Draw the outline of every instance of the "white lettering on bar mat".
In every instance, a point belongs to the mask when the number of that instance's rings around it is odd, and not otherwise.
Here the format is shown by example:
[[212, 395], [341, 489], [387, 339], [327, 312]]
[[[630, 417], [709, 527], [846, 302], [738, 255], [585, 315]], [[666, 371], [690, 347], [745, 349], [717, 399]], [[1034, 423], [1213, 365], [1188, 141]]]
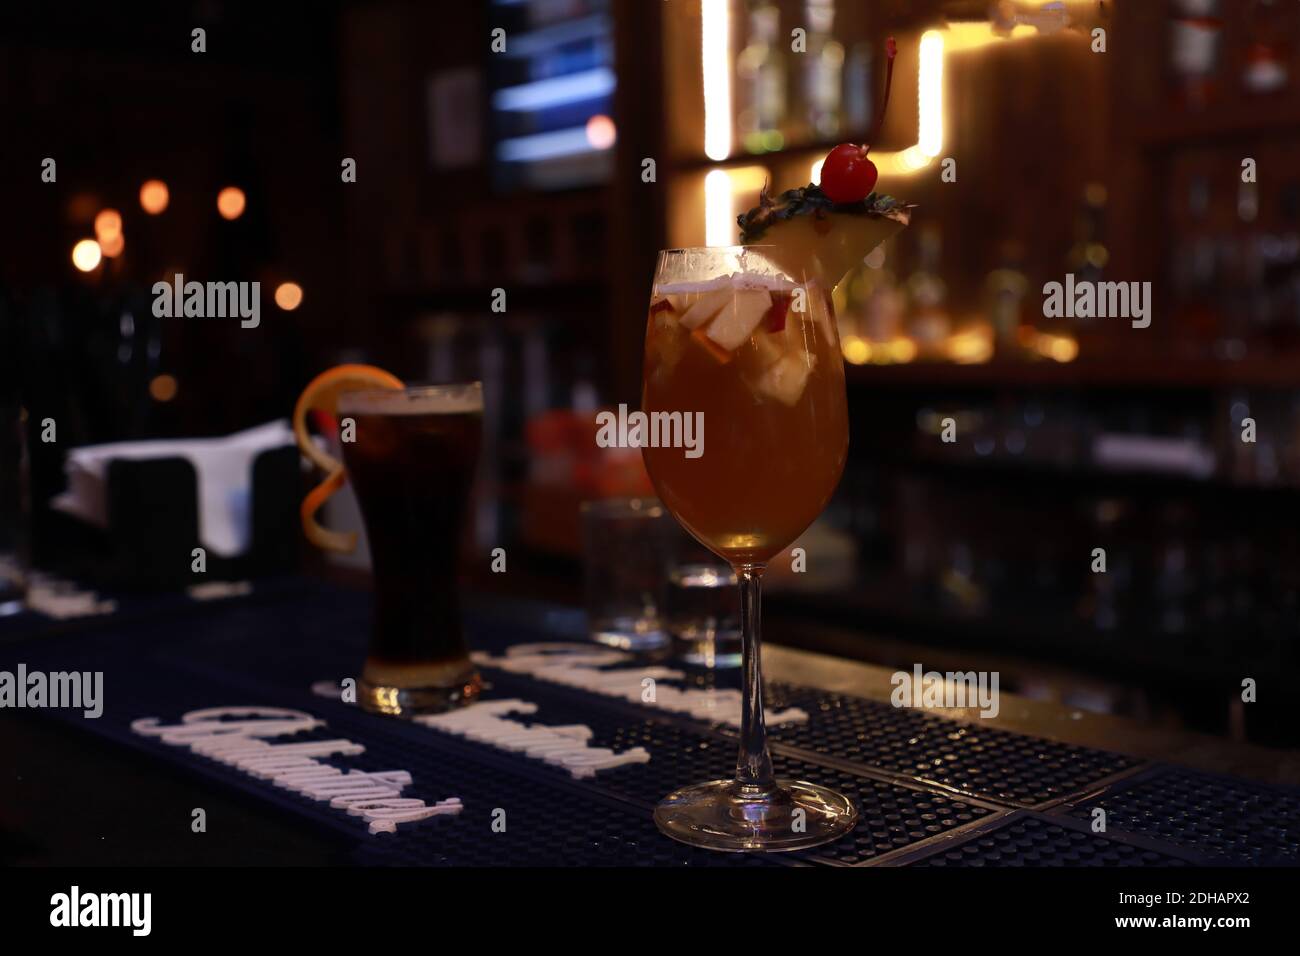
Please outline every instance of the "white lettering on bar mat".
[[501, 749], [522, 754], [568, 770], [576, 778], [593, 777], [597, 772], [628, 764], [649, 762], [650, 754], [644, 747], [636, 746], [620, 753], [610, 749], [587, 746], [593, 732], [590, 727], [580, 724], [554, 726], [537, 724], [529, 726], [502, 717], [509, 714], [534, 714], [538, 705], [516, 699], [481, 700], [465, 708], [440, 714], [415, 716], [414, 722]]
[[[517, 699], [497, 700], [480, 700], [464, 708], [440, 714], [414, 716], [411, 721], [431, 728], [564, 768], [577, 778], [593, 777], [597, 772], [633, 763], [649, 763], [650, 753], [643, 747], [638, 746], [622, 752], [587, 746], [594, 733], [591, 728], [582, 724], [556, 726], [539, 724], [525, 725], [502, 717], [509, 714], [529, 715], [538, 712], [537, 704]], [[334, 700], [340, 699], [341, 686], [329, 680], [313, 683], [312, 692]]]
[[[530, 676], [540, 680], [572, 687], [674, 713], [687, 714], [697, 719], [740, 727], [742, 722], [742, 695], [738, 689], [680, 688], [659, 684], [664, 680], [688, 680], [688, 674], [660, 666], [604, 670], [606, 666], [631, 662], [635, 658], [623, 652], [574, 643], [517, 644], [508, 649], [504, 658], [476, 652], [472, 657], [478, 665]], [[765, 709], [765, 721], [768, 726], [808, 721], [808, 714], [798, 707], [781, 710]]]
[[162, 725], [157, 718], [139, 718], [130, 725], [136, 734], [160, 738], [165, 745], [181, 746], [253, 777], [306, 796], [366, 820], [371, 834], [396, 832], [398, 825], [439, 815], [461, 813], [462, 807], [459, 797], [446, 798], [430, 806], [420, 799], [400, 796], [404, 788], [413, 782], [410, 773], [404, 770], [372, 772], [348, 771], [320, 762], [318, 758], [363, 754], [365, 746], [343, 739], [271, 744], [264, 739], [291, 735], [325, 726], [325, 722], [301, 711], [269, 707], [230, 706], [191, 711], [183, 715], [179, 724]]

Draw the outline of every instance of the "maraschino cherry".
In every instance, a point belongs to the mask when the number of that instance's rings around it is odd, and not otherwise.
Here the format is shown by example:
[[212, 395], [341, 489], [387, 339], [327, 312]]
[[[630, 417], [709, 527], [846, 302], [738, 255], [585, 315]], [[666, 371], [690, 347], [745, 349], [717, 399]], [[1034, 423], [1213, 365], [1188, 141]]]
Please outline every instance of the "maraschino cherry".
[[[821, 172], [821, 189], [828, 198], [837, 203], [859, 202], [867, 197], [874, 188], [878, 178], [877, 166], [868, 158], [870, 144], [859, 145], [844, 143], [833, 148], [824, 160]], [[891, 36], [886, 42], [887, 60], [886, 83], [881, 107], [871, 139], [877, 139], [888, 102], [897, 47], [895, 39]]]

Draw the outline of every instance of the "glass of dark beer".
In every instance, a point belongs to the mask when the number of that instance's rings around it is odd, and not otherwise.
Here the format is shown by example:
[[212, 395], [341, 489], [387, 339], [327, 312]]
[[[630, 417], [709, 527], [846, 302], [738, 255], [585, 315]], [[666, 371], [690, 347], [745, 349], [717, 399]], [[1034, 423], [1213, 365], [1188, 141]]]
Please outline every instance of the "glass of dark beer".
[[480, 382], [464, 384], [352, 391], [339, 396], [339, 418], [355, 422], [352, 440], [342, 442], [348, 479], [354, 487], [367, 532], [373, 572], [374, 614], [371, 640], [358, 689], [358, 703], [367, 710], [401, 716], [442, 711], [472, 702], [481, 692], [481, 680], [470, 659], [463, 636], [457, 580], [472, 482], [479, 455], [483, 404]]

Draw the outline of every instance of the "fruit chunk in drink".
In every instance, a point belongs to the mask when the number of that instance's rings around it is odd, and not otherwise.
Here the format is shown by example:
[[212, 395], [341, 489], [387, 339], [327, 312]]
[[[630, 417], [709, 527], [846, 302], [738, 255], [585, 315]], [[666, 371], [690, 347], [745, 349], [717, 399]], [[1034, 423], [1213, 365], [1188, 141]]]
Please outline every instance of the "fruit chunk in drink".
[[829, 292], [815, 283], [802, 286], [775, 277], [740, 273], [704, 283], [663, 285], [652, 295], [645, 350], [643, 411], [704, 413], [704, 454], [689, 460], [678, 447], [644, 448], [645, 462], [659, 496], [684, 526], [715, 553], [736, 564], [765, 563], [787, 546], [822, 512], [840, 478], [847, 452], [848, 430], [842, 365]]

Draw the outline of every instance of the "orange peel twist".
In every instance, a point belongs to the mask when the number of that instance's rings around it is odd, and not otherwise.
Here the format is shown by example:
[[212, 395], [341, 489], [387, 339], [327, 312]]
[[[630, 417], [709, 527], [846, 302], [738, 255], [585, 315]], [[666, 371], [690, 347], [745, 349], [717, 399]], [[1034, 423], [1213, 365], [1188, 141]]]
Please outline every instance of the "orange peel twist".
[[364, 389], [403, 389], [404, 384], [389, 372], [374, 366], [359, 364], [344, 364], [329, 369], [314, 378], [304, 389], [296, 403], [293, 415], [293, 429], [300, 451], [327, 474], [325, 480], [310, 491], [301, 503], [300, 516], [305, 535], [312, 544], [324, 550], [339, 553], [350, 553], [355, 550], [358, 535], [354, 532], [338, 532], [327, 529], [317, 521], [316, 514], [320, 507], [346, 483], [345, 464], [317, 446], [307, 429], [307, 417], [310, 412], [318, 410], [337, 416], [339, 397], [346, 392]]

